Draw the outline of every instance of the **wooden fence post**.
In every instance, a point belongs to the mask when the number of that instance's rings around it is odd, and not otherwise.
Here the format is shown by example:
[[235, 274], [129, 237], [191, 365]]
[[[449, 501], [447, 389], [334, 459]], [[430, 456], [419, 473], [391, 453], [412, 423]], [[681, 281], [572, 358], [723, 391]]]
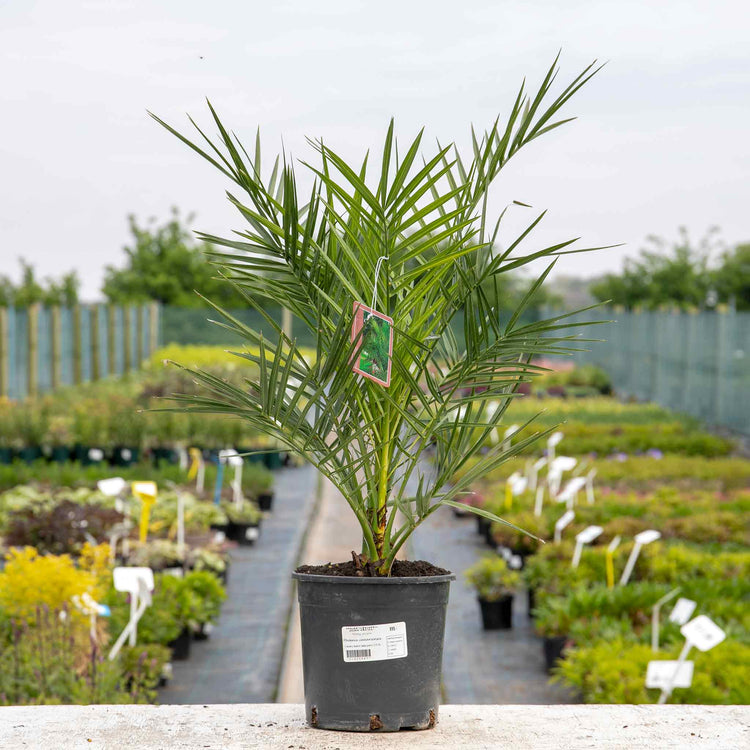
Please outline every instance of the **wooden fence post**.
[[143, 326], [144, 309], [143, 305], [138, 305], [136, 308], [136, 360], [138, 369], [142, 366], [144, 358], [144, 344], [143, 340], [144, 334], [144, 324]]
[[29, 396], [36, 396], [38, 391], [38, 337], [39, 315], [40, 304], [36, 303], [29, 306], [27, 313], [27, 328], [28, 344], [28, 360], [27, 383]]
[[81, 308], [78, 304], [72, 308], [72, 342], [73, 364], [73, 380], [74, 384], [79, 384], [83, 381], [82, 362], [82, 349]]
[[53, 391], [58, 389], [62, 381], [61, 344], [62, 329], [61, 328], [61, 312], [59, 306], [53, 306], [50, 311], [51, 337], [51, 383]]
[[91, 380], [96, 381], [101, 377], [99, 316], [99, 305], [93, 304], [89, 306], [90, 314], [91, 372]]
[[111, 376], [116, 374], [116, 308], [108, 304], [107, 308], [107, 375]]
[[149, 306], [149, 356], [153, 354], [158, 347], [159, 337], [159, 307], [158, 303], [152, 302]]
[[0, 308], [0, 397], [9, 397], [10, 389], [9, 381], [10, 373], [9, 363], [10, 357], [9, 351], [10, 337], [7, 308]]
[[132, 307], [128, 306], [122, 307], [123, 317], [124, 360], [123, 365], [124, 372], [127, 373], [131, 371], [133, 362], [132, 353]]

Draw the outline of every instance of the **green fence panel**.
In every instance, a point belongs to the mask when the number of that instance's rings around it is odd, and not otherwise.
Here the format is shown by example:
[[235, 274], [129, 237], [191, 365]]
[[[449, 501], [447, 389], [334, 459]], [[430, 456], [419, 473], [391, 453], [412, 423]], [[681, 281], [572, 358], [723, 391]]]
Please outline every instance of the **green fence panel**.
[[[625, 312], [601, 308], [577, 316], [576, 321], [612, 320], [614, 322], [582, 327], [577, 330], [581, 337], [605, 340], [585, 345], [588, 351], [571, 354], [573, 361], [598, 365], [610, 373], [615, 389], [621, 396], [656, 402], [668, 408], [694, 416], [711, 425], [727, 427], [743, 434], [750, 434], [750, 313], [729, 311], [693, 312], [650, 311]], [[577, 329], [569, 328], [566, 333], [575, 334]]]

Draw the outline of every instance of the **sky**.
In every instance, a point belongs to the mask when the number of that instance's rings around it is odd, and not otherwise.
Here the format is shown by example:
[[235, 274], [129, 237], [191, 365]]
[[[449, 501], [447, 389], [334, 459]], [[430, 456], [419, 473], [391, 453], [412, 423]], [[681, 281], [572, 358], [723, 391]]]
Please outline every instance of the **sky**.
[[[147, 116], [147, 109], [180, 128], [188, 127], [186, 112], [207, 125], [206, 97], [243, 141], [251, 145], [260, 126], [266, 165], [282, 147], [297, 160], [312, 157], [304, 137], [320, 137], [345, 156], [359, 159], [368, 147], [377, 153], [391, 116], [404, 143], [426, 125], [426, 144], [455, 142], [468, 155], [471, 123], [480, 131], [508, 113], [522, 79], [536, 86], [560, 49], [562, 85], [596, 58], [608, 64], [566, 107], [565, 114], [579, 119], [528, 146], [506, 166], [493, 189], [491, 206], [497, 213], [515, 199], [549, 212], [525, 246], [529, 251], [577, 236], [585, 246], [624, 243], [621, 247], [562, 258], [555, 272], [587, 277], [620, 268], [625, 255], [636, 255], [649, 233], [674, 239], [683, 224], [697, 241], [709, 227], [717, 224], [727, 245], [750, 240], [746, 219], [750, 200], [750, 45], [747, 38], [750, 16], [745, 2], [560, 0], [493, 1], [393, 0], [153, 1], [0, 0], [0, 272], [17, 278], [19, 256], [34, 264], [40, 277], [78, 270], [84, 300], [97, 300], [105, 265], [124, 263], [123, 246], [129, 243], [127, 216], [165, 221], [172, 206], [195, 215], [190, 228], [225, 236], [244, 225], [225, 199], [226, 180]], [[514, 206], [500, 241], [509, 241], [530, 215]]]

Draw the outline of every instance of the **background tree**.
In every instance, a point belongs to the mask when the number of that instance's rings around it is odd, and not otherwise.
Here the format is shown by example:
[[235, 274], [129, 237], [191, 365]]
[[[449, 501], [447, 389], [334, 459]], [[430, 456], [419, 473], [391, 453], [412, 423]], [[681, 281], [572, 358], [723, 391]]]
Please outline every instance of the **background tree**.
[[709, 270], [709, 258], [721, 244], [717, 237], [718, 229], [713, 227], [702, 237], [697, 246], [693, 246], [687, 231], [684, 227], [680, 227], [678, 240], [669, 247], [667, 240], [653, 235], [647, 238], [648, 247], [641, 250], [638, 258], [625, 260], [622, 274], [607, 274], [603, 279], [592, 284], [589, 290], [598, 301], [610, 301], [614, 304], [622, 305], [629, 309], [639, 306], [653, 309], [665, 304], [676, 305], [682, 309], [705, 306], [709, 290], [714, 286], [713, 274]]
[[21, 280], [19, 284], [15, 284], [9, 276], [5, 275], [0, 276], [0, 306], [14, 306], [18, 308], [25, 308], [33, 304], [39, 303], [48, 306], [72, 306], [77, 304], [80, 282], [75, 271], [65, 274], [58, 279], [47, 277], [42, 281], [38, 280], [33, 266], [22, 259], [18, 259], [21, 266]]
[[737, 245], [733, 250], [723, 252], [721, 259], [721, 263], [713, 273], [713, 283], [720, 302], [729, 303], [733, 302], [737, 310], [750, 310], [750, 243]]
[[[143, 227], [132, 214], [128, 218], [130, 230], [133, 236], [132, 245], [124, 247], [127, 262], [122, 269], [107, 265], [102, 291], [110, 303], [118, 304], [133, 304], [154, 300], [163, 304], [184, 307], [201, 307], [205, 305], [197, 292], [228, 307], [246, 307], [243, 298], [232, 286], [217, 276], [214, 266], [206, 262], [206, 254], [214, 250], [207, 242], [197, 242], [183, 224], [178, 209], [173, 208], [171, 219], [159, 226], [153, 218]], [[189, 225], [194, 216], [188, 215], [185, 220]]]

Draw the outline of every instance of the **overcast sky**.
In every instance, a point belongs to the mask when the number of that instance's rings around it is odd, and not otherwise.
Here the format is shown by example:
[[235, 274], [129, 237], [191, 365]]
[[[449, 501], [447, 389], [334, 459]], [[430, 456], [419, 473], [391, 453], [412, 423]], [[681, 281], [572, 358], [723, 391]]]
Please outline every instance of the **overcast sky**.
[[719, 225], [728, 244], [750, 239], [747, 217], [750, 203], [750, 52], [747, 2], [541, 1], [354, 0], [110, 2], [0, 0], [0, 220], [0, 272], [17, 276], [17, 256], [33, 262], [41, 276], [78, 269], [85, 299], [97, 298], [105, 264], [122, 264], [128, 214], [166, 219], [171, 205], [198, 214], [191, 227], [223, 235], [243, 225], [224, 200], [225, 182], [204, 163], [146, 116], [146, 108], [181, 126], [188, 112], [204, 122], [206, 96], [239, 135], [251, 143], [259, 124], [269, 158], [283, 143], [298, 158], [309, 155], [303, 136], [324, 136], [330, 145], [352, 158], [381, 143], [391, 115], [404, 141], [426, 124], [428, 135], [466, 147], [470, 123], [483, 128], [508, 111], [523, 76], [536, 85], [561, 47], [561, 82], [569, 80], [594, 58], [610, 62], [568, 106], [565, 113], [580, 119], [529, 146], [505, 171], [492, 198], [498, 210], [515, 198], [550, 212], [528, 248], [581, 235], [587, 244], [627, 243], [624, 248], [565, 258], [561, 271], [585, 276], [620, 267], [623, 255], [636, 253], [648, 233], [673, 237], [682, 223], [698, 238], [709, 225]]

